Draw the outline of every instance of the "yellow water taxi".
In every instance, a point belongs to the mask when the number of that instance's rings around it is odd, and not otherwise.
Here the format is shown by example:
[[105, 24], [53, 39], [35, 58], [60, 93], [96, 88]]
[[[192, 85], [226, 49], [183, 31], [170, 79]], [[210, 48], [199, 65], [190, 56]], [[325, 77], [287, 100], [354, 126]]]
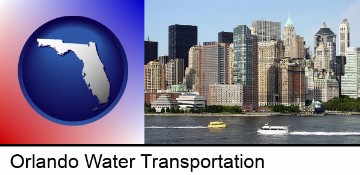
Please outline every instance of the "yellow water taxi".
[[223, 121], [219, 120], [221, 121], [219, 121], [210, 122], [209, 126], [208, 124], [208, 128], [226, 128], [227, 127], [227, 123], [226, 125]]

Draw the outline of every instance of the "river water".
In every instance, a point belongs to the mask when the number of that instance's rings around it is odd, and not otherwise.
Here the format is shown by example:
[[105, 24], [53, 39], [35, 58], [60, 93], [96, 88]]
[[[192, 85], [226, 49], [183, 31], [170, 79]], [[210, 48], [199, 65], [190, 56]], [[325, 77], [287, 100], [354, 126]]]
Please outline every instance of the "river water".
[[[148, 144], [360, 144], [360, 116], [354, 116], [326, 115], [328, 116], [312, 117], [290, 116], [254, 117], [219, 117], [209, 116], [205, 117], [193, 116], [159, 116], [155, 117], [153, 116], [145, 117], [145, 143]], [[273, 125], [290, 125], [289, 130], [289, 134], [285, 135], [262, 135], [257, 133], [257, 129], [266, 124]], [[227, 128], [221, 129], [211, 129], [206, 127], [210, 121], [217, 121], [219, 118], [227, 124]]]

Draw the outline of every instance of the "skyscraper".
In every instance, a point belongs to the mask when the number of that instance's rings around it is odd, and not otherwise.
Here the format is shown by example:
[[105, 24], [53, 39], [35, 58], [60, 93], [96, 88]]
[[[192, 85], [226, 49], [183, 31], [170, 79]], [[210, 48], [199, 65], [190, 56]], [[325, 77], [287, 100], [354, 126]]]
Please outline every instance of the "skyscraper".
[[303, 59], [301, 58], [297, 59], [293, 59], [285, 58], [280, 61], [279, 66], [279, 73], [278, 77], [279, 81], [279, 102], [283, 105], [287, 106], [294, 105], [304, 107], [305, 105], [305, 73], [304, 68], [305, 64]]
[[[258, 106], [258, 39], [256, 35], [252, 35], [252, 73], [253, 76], [250, 94], [250, 104], [251, 104], [256, 107]], [[248, 102], [245, 98], [245, 104], [249, 103]], [[246, 86], [245, 88], [247, 88]]]
[[157, 60], [155, 61], [151, 61], [144, 66], [144, 79], [145, 91], [148, 93], [156, 93], [158, 89], [159, 91], [161, 88], [161, 75], [160, 68], [160, 64]]
[[296, 58], [303, 58], [305, 57], [304, 48], [304, 38], [297, 35], [296, 34], [295, 26], [294, 25], [292, 20], [291, 19], [290, 12], [286, 23], [284, 29], [284, 39], [285, 53], [285, 57]]
[[188, 67], [188, 54], [189, 50], [192, 46], [197, 45], [197, 26], [174, 24], [176, 25], [173, 25], [169, 26], [169, 58], [171, 59], [180, 58], [184, 59], [184, 68]]
[[216, 44], [209, 45], [211, 44], [202, 46], [200, 59], [199, 64], [199, 81], [200, 79], [199, 86], [199, 91], [200, 95], [202, 95], [206, 97], [208, 96], [209, 89], [209, 85], [212, 84], [217, 84], [219, 81], [219, 60], [218, 56], [219, 52], [218, 45]]
[[251, 34], [251, 30], [245, 25], [239, 25], [234, 28], [234, 50], [233, 73], [233, 80], [234, 84], [243, 84], [244, 96], [244, 105], [249, 105], [256, 101], [257, 96], [252, 93], [254, 93], [253, 88], [254, 84], [256, 84], [256, 78], [254, 78], [254, 70], [256, 74], [256, 70], [254, 68], [254, 58], [256, 58], [254, 47], [254, 41], [256, 38]]
[[263, 42], [268, 41], [281, 39], [281, 23], [279, 22], [271, 21], [257, 20], [252, 22], [252, 34], [256, 35], [258, 36], [258, 40], [259, 42]]
[[317, 71], [322, 72], [327, 72], [332, 71], [331, 64], [331, 47], [328, 47], [324, 42], [320, 42], [318, 46], [317, 46], [315, 51], [316, 53], [316, 57], [314, 61], [314, 67]]
[[345, 56], [346, 53], [345, 52], [347, 47], [350, 47], [350, 29], [349, 24], [347, 19], [343, 19], [343, 20], [340, 25], [339, 30], [339, 55], [341, 56]]
[[[324, 65], [325, 66], [317, 67], [318, 66], [313, 67], [319, 71], [324, 71], [320, 69], [324, 69], [327, 72], [335, 72], [334, 70], [336, 59], [336, 35], [332, 32], [330, 28], [327, 27], [325, 22], [324, 22], [320, 29], [314, 36], [314, 41], [315, 61], [315, 65], [317, 61], [319, 64], [316, 65]], [[327, 65], [329, 65], [329, 69], [328, 67]]]
[[285, 57], [295, 58], [295, 45], [296, 35], [295, 28], [290, 16], [290, 12], [286, 23], [284, 29], [284, 39], [285, 53]]
[[253, 78], [252, 71], [252, 61], [253, 57], [252, 52], [252, 44], [253, 44], [251, 36], [251, 32], [249, 28], [245, 25], [240, 25], [234, 28], [234, 70], [233, 74], [234, 78], [234, 82], [235, 84], [240, 83], [247, 85], [251, 85], [252, 83], [252, 76]]
[[360, 71], [358, 71], [360, 68], [360, 48], [358, 47], [348, 47], [346, 50], [346, 59], [345, 72], [344, 76], [341, 77], [341, 95], [346, 95], [352, 98], [356, 98], [360, 97]]
[[148, 41], [145, 41], [145, 52], [144, 57], [145, 55], [144, 64], [145, 65], [151, 61], [156, 60], [158, 56], [158, 42], [152, 41], [151, 42], [148, 38]]
[[285, 53], [285, 57], [294, 58], [304, 58], [305, 56], [304, 41], [304, 37], [302, 37], [298, 35], [296, 35], [296, 32], [294, 24], [292, 20], [291, 19], [290, 12], [284, 28], [284, 37]]
[[178, 59], [171, 59], [165, 66], [165, 83], [167, 88], [170, 88], [171, 85], [176, 85], [181, 84], [183, 83], [184, 71], [184, 60], [180, 58], [176, 58]]
[[263, 42], [259, 42], [258, 49], [258, 83], [259, 85], [258, 90], [259, 106], [274, 105], [278, 104], [279, 100], [278, 89], [278, 62], [284, 58], [284, 46], [280, 39], [277, 41]]
[[200, 94], [207, 96], [209, 91], [209, 85], [214, 84], [225, 84], [228, 82], [229, 70], [230, 64], [229, 66], [230, 52], [230, 43], [216, 43], [209, 44], [212, 42], [206, 42], [206, 45], [202, 46], [201, 50], [201, 54], [199, 64]]
[[234, 78], [233, 74], [234, 66], [234, 45], [232, 42], [229, 47], [229, 59], [228, 66], [229, 64], [228, 71], [228, 77], [227, 84], [234, 84], [233, 78]]
[[219, 32], [218, 35], [218, 43], [233, 43], [233, 32], [227, 32], [221, 31], [223, 32]]
[[185, 78], [184, 83], [186, 84], [187, 88], [192, 90], [193, 91], [198, 92], [199, 90], [199, 64], [201, 53], [201, 46], [194, 46], [189, 49], [189, 66], [186, 68], [185, 73]]

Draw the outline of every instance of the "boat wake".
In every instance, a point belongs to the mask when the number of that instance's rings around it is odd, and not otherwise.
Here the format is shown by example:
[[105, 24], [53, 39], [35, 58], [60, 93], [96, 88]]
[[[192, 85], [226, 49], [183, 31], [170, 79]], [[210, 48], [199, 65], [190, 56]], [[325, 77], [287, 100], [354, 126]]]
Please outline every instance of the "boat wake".
[[360, 132], [291, 132], [288, 134], [293, 135], [305, 135], [303, 136], [309, 135], [326, 136], [360, 136]]
[[165, 127], [161, 126], [147, 126], [149, 127], [145, 127], [145, 129], [195, 129], [202, 128], [206, 128], [208, 127], [202, 126], [169, 126]]

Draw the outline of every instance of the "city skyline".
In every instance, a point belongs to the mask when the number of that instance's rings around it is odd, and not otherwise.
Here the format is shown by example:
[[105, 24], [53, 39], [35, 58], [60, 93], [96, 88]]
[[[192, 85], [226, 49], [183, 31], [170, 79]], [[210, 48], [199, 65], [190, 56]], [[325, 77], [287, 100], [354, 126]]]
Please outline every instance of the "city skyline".
[[198, 26], [198, 42], [201, 43], [211, 41], [217, 41], [218, 33], [222, 31], [233, 32], [234, 28], [239, 25], [246, 25], [251, 29], [252, 21], [264, 19], [263, 20], [277, 21], [281, 23], [281, 35], [283, 35], [285, 24], [290, 11], [291, 17], [295, 27], [297, 35], [303, 36], [306, 42], [306, 47], [310, 47], [313, 54], [313, 39], [314, 35], [320, 28], [324, 21], [331, 30], [337, 35], [339, 34], [339, 28], [341, 21], [345, 18], [349, 20], [351, 35], [351, 47], [360, 47], [360, 31], [360, 25], [355, 21], [360, 15], [357, 11], [360, 10], [360, 0], [350, 0], [330, 2], [323, 0], [318, 0], [314, 2], [309, 0], [300, 1], [274, 0], [273, 1], [259, 0], [252, 1], [248, 0], [237, 1], [233, 0], [222, 1], [216, 0], [198, 0], [194, 1], [186, 0], [179, 1], [179, 0], [168, 1], [162, 0], [147, 0], [145, 3], [145, 40], [149, 37], [151, 41], [159, 42], [158, 55], [168, 55], [168, 27], [175, 24], [190, 25], [194, 25]]

